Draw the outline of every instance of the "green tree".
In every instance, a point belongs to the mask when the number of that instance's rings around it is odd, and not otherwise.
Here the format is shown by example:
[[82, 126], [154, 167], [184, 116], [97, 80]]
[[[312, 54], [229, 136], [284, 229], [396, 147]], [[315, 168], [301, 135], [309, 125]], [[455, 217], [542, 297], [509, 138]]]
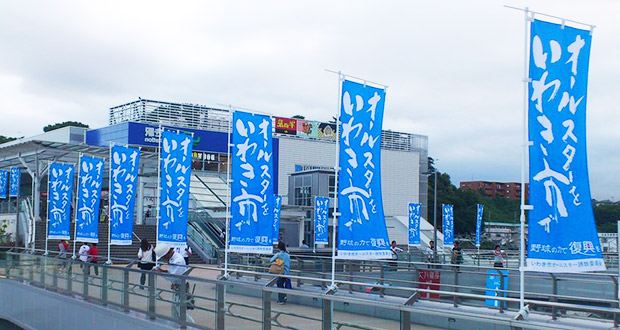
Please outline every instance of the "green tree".
[[1, 144], [12, 141], [18, 139], [15, 137], [9, 137], [0, 135], [0, 144]]
[[74, 121], [65, 121], [65, 122], [47, 125], [48, 126], [43, 127], [43, 131], [46, 132], [54, 130], [60, 128], [68, 126], [72, 126], [79, 127], [89, 128], [89, 125]]

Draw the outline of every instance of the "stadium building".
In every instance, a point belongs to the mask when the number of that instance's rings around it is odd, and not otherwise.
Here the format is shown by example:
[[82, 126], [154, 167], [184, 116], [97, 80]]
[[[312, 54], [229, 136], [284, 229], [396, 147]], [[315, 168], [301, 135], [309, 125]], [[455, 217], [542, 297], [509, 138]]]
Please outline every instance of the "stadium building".
[[[35, 241], [37, 221], [40, 233], [45, 228], [40, 220], [46, 218], [46, 168], [49, 161], [77, 164], [80, 153], [109, 159], [109, 147], [114, 144], [134, 146], [141, 149], [141, 166], [138, 183], [135, 221], [137, 225], [152, 226], [156, 221], [157, 197], [157, 154], [160, 126], [191, 132], [193, 136], [192, 180], [190, 187], [190, 223], [187, 235], [191, 245], [212, 245], [214, 249], [223, 247], [221, 230], [225, 223], [225, 212], [228, 199], [227, 178], [228, 160], [227, 149], [231, 111], [198, 105], [141, 99], [110, 108], [108, 126], [95, 129], [67, 127], [0, 145], [0, 168], [22, 167], [22, 197], [24, 201], [20, 232], [26, 242]], [[273, 117], [273, 149], [275, 193], [283, 197], [281, 236], [292, 247], [297, 247], [304, 238], [310, 245], [313, 241], [313, 202], [316, 195], [334, 197], [334, 179], [336, 124], [302, 119]], [[412, 202], [422, 203], [422, 217], [426, 220], [427, 202], [428, 138], [421, 135], [383, 130], [381, 144], [381, 169], [383, 202], [389, 237], [401, 244], [407, 243], [407, 204]], [[432, 237], [432, 226], [422, 220], [423, 245], [428, 244], [428, 237]], [[102, 221], [107, 213], [107, 165], [103, 190]], [[0, 202], [0, 212], [9, 215], [15, 212], [15, 200], [12, 209], [7, 199]]]

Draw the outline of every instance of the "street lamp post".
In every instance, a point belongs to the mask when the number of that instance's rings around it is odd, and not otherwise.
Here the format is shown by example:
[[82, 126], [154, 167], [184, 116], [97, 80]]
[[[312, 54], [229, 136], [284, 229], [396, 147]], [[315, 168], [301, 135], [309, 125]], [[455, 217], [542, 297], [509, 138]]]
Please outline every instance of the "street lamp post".
[[437, 243], [438, 245], [437, 238], [437, 170], [435, 169], [434, 171], [430, 172], [424, 172], [421, 174], [428, 175], [434, 174], [434, 201], [433, 222], [434, 231], [433, 234], [433, 240], [434, 244], [433, 249], [433, 261], [437, 261]]
[[437, 246], [438, 242], [437, 241], [437, 171], [435, 168], [434, 175], [434, 204], [433, 221], [434, 231], [433, 238], [434, 242], [433, 251], [433, 259], [436, 263], [437, 259]]

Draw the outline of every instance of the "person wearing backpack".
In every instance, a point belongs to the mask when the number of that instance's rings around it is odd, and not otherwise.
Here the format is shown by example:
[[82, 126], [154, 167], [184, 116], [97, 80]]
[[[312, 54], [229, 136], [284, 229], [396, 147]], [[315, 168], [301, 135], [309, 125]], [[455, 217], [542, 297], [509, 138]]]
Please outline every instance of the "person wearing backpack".
[[[275, 272], [271, 269], [280, 267], [274, 267], [274, 264], [279, 264], [280, 262], [275, 260], [282, 260], [283, 269], [281, 273], [283, 275], [288, 275], [290, 271], [290, 256], [286, 250], [286, 246], [284, 242], [278, 242], [278, 248], [280, 251], [275, 254], [270, 260], [272, 267], [270, 267], [270, 272]], [[286, 277], [282, 276], [278, 278], [276, 284], [278, 288], [284, 288], [286, 287], [290, 289], [291, 285], [290, 280]], [[278, 297], [277, 304], [284, 304], [287, 300], [287, 295], [283, 293], [278, 293]]]

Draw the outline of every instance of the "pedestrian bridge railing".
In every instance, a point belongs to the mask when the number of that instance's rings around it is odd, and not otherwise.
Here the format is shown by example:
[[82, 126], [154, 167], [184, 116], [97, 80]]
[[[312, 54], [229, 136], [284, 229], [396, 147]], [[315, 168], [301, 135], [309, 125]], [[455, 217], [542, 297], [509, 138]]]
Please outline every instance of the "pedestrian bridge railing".
[[[137, 312], [152, 320], [159, 319], [168, 320], [183, 328], [222, 329], [227, 325], [231, 328], [244, 326], [249, 327], [300, 329], [317, 328], [328, 329], [345, 327], [354, 329], [393, 328], [410, 329], [415, 316], [443, 317], [465, 322], [487, 323], [509, 327], [537, 328], [535, 319], [549, 320], [561, 318], [565, 325], [576, 319], [566, 312], [578, 312], [594, 314], [600, 317], [593, 324], [605, 328], [615, 326], [620, 312], [617, 299], [598, 298], [560, 293], [567, 283], [575, 283], [582, 287], [593, 286], [617, 290], [617, 276], [602, 274], [586, 277], [574, 275], [528, 274], [526, 281], [550, 280], [552, 292], [527, 291], [526, 302], [531, 308], [533, 319], [525, 321], [517, 316], [518, 303], [517, 292], [510, 288], [496, 290], [496, 295], [490, 296], [485, 293], [487, 288], [469, 280], [473, 278], [486, 278], [488, 271], [497, 272], [499, 278], [518, 284], [517, 271], [511, 268], [507, 274], [497, 269], [404, 262], [350, 261], [339, 260], [335, 286], [331, 286], [330, 270], [304, 270], [295, 255], [293, 270], [289, 278], [295, 283], [292, 290], [275, 287], [275, 275], [266, 273], [266, 264], [231, 264], [228, 275], [219, 267], [193, 266], [182, 276], [133, 268], [130, 261], [120, 260], [128, 266], [98, 265], [97, 274], [91, 264], [14, 250], [0, 253], [0, 276], [71, 296], [75, 296], [92, 303], [113, 307], [122, 312]], [[419, 273], [436, 272], [447, 280], [435, 284], [418, 280]], [[305, 306], [301, 309], [272, 305], [277, 293], [286, 293], [292, 306]], [[350, 317], [356, 311], [373, 310], [375, 317], [360, 316]], [[492, 310], [482, 306], [489, 300], [498, 302], [498, 309]], [[349, 313], [334, 313], [335, 306], [348, 307]], [[139, 279], [143, 274], [146, 280], [142, 285]], [[453, 308], [448, 310], [440, 306]]]

